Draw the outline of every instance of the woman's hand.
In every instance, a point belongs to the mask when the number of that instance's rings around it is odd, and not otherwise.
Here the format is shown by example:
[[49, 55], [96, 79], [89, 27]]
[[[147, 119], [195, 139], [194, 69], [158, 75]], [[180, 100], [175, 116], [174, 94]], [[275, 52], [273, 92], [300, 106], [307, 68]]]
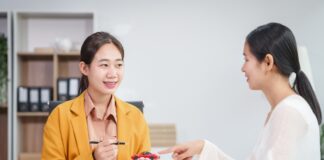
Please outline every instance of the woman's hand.
[[94, 156], [95, 160], [111, 160], [116, 159], [118, 150], [117, 145], [115, 145], [111, 144], [117, 141], [109, 140], [105, 140], [99, 143], [98, 144], [94, 151]]
[[198, 140], [194, 141], [188, 142], [181, 144], [180, 144], [162, 151], [159, 152], [159, 154], [162, 154], [173, 153], [172, 156], [173, 159], [176, 160], [191, 160], [194, 155], [199, 154], [200, 154], [202, 150], [204, 145], [204, 141], [202, 140]]

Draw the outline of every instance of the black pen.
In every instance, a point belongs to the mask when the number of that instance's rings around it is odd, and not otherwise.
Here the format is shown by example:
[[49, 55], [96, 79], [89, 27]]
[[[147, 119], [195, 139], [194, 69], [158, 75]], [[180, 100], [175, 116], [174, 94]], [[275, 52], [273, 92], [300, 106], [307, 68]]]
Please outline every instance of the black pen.
[[[120, 141], [116, 141], [118, 142], [111, 143], [111, 145], [124, 145], [127, 143]], [[90, 141], [90, 144], [97, 144], [103, 141]]]
[[120, 141], [118, 141], [110, 144], [114, 145], [125, 145], [127, 143]]

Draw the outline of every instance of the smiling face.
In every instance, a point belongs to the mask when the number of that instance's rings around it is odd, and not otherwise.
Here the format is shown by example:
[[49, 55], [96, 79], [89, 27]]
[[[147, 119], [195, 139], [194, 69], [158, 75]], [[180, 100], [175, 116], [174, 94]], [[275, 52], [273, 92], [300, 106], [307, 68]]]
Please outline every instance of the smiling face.
[[117, 47], [113, 44], [111, 43], [107, 43], [100, 47], [89, 66], [83, 62], [80, 62], [80, 69], [82, 73], [83, 74], [88, 77], [88, 80], [89, 84], [88, 89], [92, 90], [98, 94], [104, 95], [109, 94], [113, 94], [116, 90], [120, 84], [123, 78], [123, 72], [124, 74], [123, 65], [123, 60], [120, 52]]
[[263, 84], [266, 80], [265, 66], [264, 62], [259, 62], [255, 56], [253, 54], [250, 49], [250, 46], [245, 41], [244, 47], [244, 51], [243, 53], [245, 62], [244, 63], [241, 70], [245, 73], [245, 76], [249, 85], [250, 89], [255, 90], [257, 90], [262, 89], [263, 85]]

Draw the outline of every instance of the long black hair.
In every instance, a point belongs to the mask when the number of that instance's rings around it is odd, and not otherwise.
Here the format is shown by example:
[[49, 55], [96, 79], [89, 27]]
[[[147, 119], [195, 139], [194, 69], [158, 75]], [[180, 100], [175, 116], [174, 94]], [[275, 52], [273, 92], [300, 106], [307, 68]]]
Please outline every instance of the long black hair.
[[[122, 61], [124, 58], [124, 49], [122, 45], [119, 40], [118, 40], [113, 36], [110, 34], [106, 32], [96, 32], [86, 38], [82, 45], [81, 50], [80, 56], [80, 60], [89, 66], [90, 66], [91, 63], [96, 53], [100, 48], [102, 46], [105, 44], [114, 44], [120, 52], [122, 57]], [[88, 88], [88, 77], [82, 74], [80, 82], [79, 90], [79, 94], [80, 94], [85, 90]]]
[[313, 89], [305, 73], [301, 70], [299, 61], [296, 41], [294, 36], [291, 30], [287, 27], [281, 24], [277, 23], [270, 23], [260, 26], [247, 35], [246, 41], [250, 47], [251, 51], [256, 58], [259, 62], [263, 61], [267, 54], [271, 54], [274, 59], [274, 63], [278, 68], [280, 73], [288, 78], [293, 72], [296, 73], [296, 79], [292, 88], [306, 100], [310, 106], [316, 117], [319, 125], [321, 123], [322, 119], [321, 111], [320, 106]]

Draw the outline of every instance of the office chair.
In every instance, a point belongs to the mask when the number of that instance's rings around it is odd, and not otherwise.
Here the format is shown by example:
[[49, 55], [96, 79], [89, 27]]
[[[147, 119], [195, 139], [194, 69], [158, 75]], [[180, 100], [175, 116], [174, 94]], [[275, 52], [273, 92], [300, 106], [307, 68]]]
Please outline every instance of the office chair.
[[[143, 113], [144, 104], [143, 101], [127, 101], [127, 103], [129, 103], [135, 106], [136, 107]], [[61, 101], [57, 100], [58, 101], [50, 101], [48, 102], [49, 108], [49, 114], [53, 111], [55, 107], [64, 102], [65, 101]]]

